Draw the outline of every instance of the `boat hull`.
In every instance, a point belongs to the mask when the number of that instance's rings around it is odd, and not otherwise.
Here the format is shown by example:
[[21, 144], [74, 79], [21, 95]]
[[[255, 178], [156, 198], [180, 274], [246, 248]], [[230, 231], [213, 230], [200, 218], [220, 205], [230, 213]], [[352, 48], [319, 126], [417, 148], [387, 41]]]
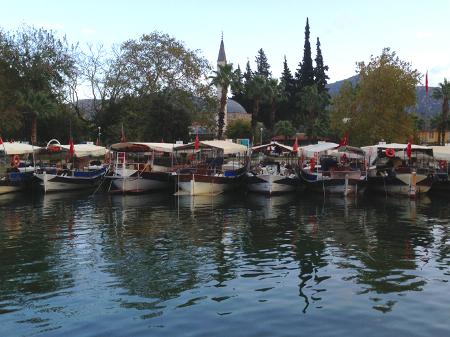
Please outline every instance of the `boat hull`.
[[133, 175], [128, 177], [112, 176], [112, 192], [133, 193], [143, 193], [155, 190], [161, 190], [170, 188], [172, 186], [171, 179], [171, 174], [164, 172], [145, 172], [139, 175]]
[[256, 175], [250, 174], [252, 175], [247, 176], [246, 183], [248, 191], [256, 193], [269, 194], [276, 194], [287, 193], [296, 191], [299, 182], [298, 178], [292, 178], [284, 176], [272, 174], [260, 174]]
[[242, 181], [242, 176], [234, 176], [230, 177], [195, 174], [179, 174], [177, 177], [177, 182], [179, 190], [187, 194], [192, 195], [197, 195], [220, 194], [224, 192], [236, 189], [239, 187]]
[[412, 177], [412, 173], [403, 173], [390, 176], [383, 176], [369, 177], [368, 182], [370, 190], [375, 192], [384, 193], [395, 195], [402, 195], [423, 194], [428, 192], [431, 188], [433, 181], [432, 177], [422, 174], [416, 174], [416, 180], [415, 193], [412, 193], [411, 181]]
[[302, 170], [301, 175], [302, 179], [305, 183], [306, 189], [315, 192], [327, 193], [331, 194], [352, 195], [364, 193], [367, 183], [366, 179], [362, 176], [359, 171], [341, 172], [333, 172], [329, 177], [310, 173]]
[[45, 193], [50, 192], [66, 191], [75, 190], [94, 188], [99, 185], [107, 169], [102, 169], [95, 172], [90, 172], [88, 176], [77, 176], [76, 174], [71, 176], [67, 176], [44, 172], [42, 173], [36, 173], [34, 174], [38, 181], [38, 184]]

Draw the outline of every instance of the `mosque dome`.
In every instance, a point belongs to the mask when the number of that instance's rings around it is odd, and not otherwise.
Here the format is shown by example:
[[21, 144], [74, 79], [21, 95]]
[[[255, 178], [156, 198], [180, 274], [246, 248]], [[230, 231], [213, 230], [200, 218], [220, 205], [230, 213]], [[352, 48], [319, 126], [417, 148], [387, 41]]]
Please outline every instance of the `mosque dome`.
[[247, 113], [247, 112], [243, 106], [234, 100], [232, 99], [228, 99], [227, 102], [227, 113]]

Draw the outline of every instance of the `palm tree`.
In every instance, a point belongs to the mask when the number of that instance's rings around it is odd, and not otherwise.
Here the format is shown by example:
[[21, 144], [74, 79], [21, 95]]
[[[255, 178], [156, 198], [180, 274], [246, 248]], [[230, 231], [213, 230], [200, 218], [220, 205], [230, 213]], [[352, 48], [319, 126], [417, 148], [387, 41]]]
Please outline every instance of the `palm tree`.
[[253, 102], [252, 117], [251, 122], [252, 130], [256, 127], [257, 120], [259, 113], [260, 106], [266, 96], [268, 89], [267, 80], [264, 76], [260, 75], [255, 75], [249, 84], [248, 89], [247, 95]]
[[441, 145], [445, 145], [445, 136], [447, 127], [449, 108], [450, 86], [450, 81], [449, 83], [445, 77], [443, 83], [439, 83], [439, 87], [434, 89], [432, 97], [437, 100], [442, 100], [442, 106], [441, 123], [439, 133], [440, 131], [440, 141]]
[[283, 88], [283, 84], [279, 84], [277, 79], [272, 79], [272, 78], [267, 80], [267, 94], [266, 99], [270, 106], [270, 117], [269, 126], [272, 130], [274, 127], [275, 119], [275, 115], [278, 107], [280, 103], [286, 100]]
[[19, 102], [18, 104], [25, 115], [29, 115], [31, 118], [31, 140], [34, 145], [37, 141], [37, 121], [38, 117], [43, 117], [56, 111], [56, 105], [54, 101], [50, 98], [48, 94], [42, 91], [35, 91], [29, 90], [19, 96]]
[[218, 138], [220, 139], [222, 138], [225, 121], [225, 110], [227, 101], [228, 87], [233, 83], [234, 79], [233, 64], [226, 64], [224, 65], [219, 65], [218, 71], [214, 71], [214, 76], [209, 77], [212, 79], [211, 84], [221, 89], [220, 104], [218, 118]]

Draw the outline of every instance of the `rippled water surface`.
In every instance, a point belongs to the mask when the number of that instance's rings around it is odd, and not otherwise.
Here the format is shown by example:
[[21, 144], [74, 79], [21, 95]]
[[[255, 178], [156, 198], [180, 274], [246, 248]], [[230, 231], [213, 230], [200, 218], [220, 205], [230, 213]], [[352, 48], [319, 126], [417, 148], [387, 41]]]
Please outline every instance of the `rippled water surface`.
[[50, 194], [42, 197], [18, 195], [0, 196], [0, 336], [293, 336], [314, 334], [318, 336], [450, 336], [450, 260], [449, 215], [450, 197], [428, 197], [415, 201], [393, 198], [340, 199], [293, 195], [268, 198], [261, 196], [240, 194], [211, 197], [177, 197], [154, 194], [137, 196], [119, 196], [99, 195], [95, 197], [83, 194]]

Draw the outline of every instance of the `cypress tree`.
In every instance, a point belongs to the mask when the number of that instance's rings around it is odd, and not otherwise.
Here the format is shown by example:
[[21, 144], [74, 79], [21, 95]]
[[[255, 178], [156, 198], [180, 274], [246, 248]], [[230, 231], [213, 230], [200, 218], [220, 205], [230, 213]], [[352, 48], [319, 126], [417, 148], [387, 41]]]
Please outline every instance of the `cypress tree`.
[[285, 91], [288, 96], [292, 95], [294, 92], [294, 79], [290, 70], [288, 66], [286, 56], [284, 56], [283, 69], [283, 71], [281, 75], [281, 81], [284, 85]]
[[258, 54], [255, 59], [257, 67], [256, 75], [261, 75], [267, 78], [271, 77], [270, 66], [268, 62], [267, 58], [262, 48], [258, 50]]
[[315, 60], [316, 66], [314, 69], [315, 84], [316, 83], [319, 90], [320, 91], [328, 91], [326, 88], [327, 81], [328, 77], [325, 72], [329, 70], [328, 66], [324, 65], [323, 62], [323, 58], [320, 46], [320, 42], [319, 38], [317, 38], [316, 51], [316, 56]]
[[237, 68], [234, 72], [234, 78], [233, 82], [231, 86], [232, 97], [234, 98], [238, 97], [238, 99], [241, 99], [243, 95], [244, 91], [244, 84], [243, 80], [244, 78], [242, 72], [239, 64]]
[[247, 61], [246, 68], [246, 70], [243, 76], [245, 80], [245, 84], [248, 85], [248, 84], [251, 80], [253, 76], [253, 73], [250, 66], [250, 62], [248, 61]]
[[314, 84], [314, 72], [311, 53], [311, 48], [309, 40], [310, 34], [309, 19], [307, 18], [305, 29], [305, 33], [304, 52], [303, 61], [299, 64], [299, 68], [296, 73], [297, 90], [300, 90], [306, 86], [310, 86]]

